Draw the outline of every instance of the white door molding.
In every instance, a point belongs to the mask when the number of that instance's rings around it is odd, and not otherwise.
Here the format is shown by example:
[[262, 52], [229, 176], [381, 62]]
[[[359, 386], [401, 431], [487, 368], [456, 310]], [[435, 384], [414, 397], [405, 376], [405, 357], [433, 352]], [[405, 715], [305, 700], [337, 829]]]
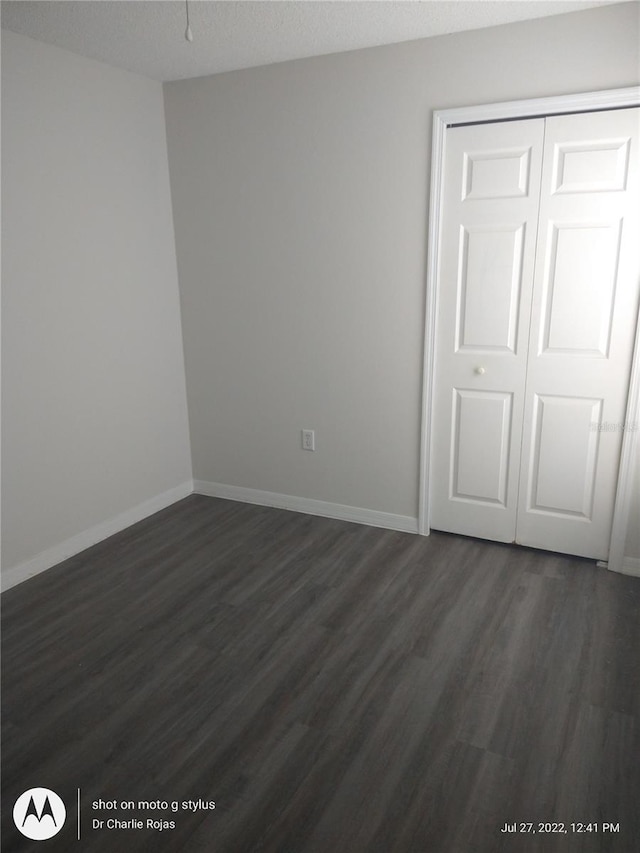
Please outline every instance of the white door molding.
[[630, 517], [634, 468], [640, 463], [640, 443], [637, 438], [640, 427], [640, 315], [639, 315], [636, 334], [635, 348], [631, 370], [627, 408], [621, 451], [619, 472], [608, 562], [609, 570], [627, 574], [637, 574], [625, 564], [624, 549]]
[[[431, 421], [434, 371], [434, 346], [438, 309], [437, 288], [440, 264], [439, 253], [447, 128], [456, 125], [548, 116], [561, 114], [626, 108], [640, 105], [640, 85], [629, 88], [475, 106], [435, 111], [433, 116], [427, 269], [420, 466], [419, 513], [419, 532], [427, 536], [430, 531], [430, 517]], [[609, 569], [620, 571], [623, 559], [623, 541], [629, 513], [631, 469], [629, 463], [633, 455], [633, 434], [626, 429], [623, 437], [621, 462], [612, 530], [614, 534], [609, 561]], [[629, 396], [629, 416], [637, 407], [637, 402], [640, 397], [640, 346], [637, 344], [632, 368]]]

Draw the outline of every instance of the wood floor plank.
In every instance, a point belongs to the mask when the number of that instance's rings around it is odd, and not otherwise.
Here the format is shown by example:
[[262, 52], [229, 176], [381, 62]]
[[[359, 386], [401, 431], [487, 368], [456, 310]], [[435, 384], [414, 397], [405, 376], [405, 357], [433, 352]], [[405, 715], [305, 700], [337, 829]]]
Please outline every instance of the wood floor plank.
[[[67, 802], [68, 818], [62, 831], [47, 842], [49, 851], [175, 853], [638, 853], [640, 842], [640, 579], [613, 575], [585, 560], [438, 533], [427, 538], [279, 510], [193, 495], [2, 595], [3, 851], [19, 853], [33, 849], [12, 823], [11, 810], [18, 795], [32, 787], [51, 787]], [[93, 819], [175, 819], [175, 829], [94, 830]], [[500, 831], [516, 823], [564, 822], [565, 833]], [[96, 799], [132, 800], [137, 808], [110, 813], [91, 809]], [[138, 800], [178, 800], [178, 811], [143, 812]], [[216, 809], [182, 810], [183, 800], [215, 800]], [[82, 840], [77, 842], [76, 789], [81, 788]], [[593, 833], [572, 832], [571, 823], [598, 824]]]

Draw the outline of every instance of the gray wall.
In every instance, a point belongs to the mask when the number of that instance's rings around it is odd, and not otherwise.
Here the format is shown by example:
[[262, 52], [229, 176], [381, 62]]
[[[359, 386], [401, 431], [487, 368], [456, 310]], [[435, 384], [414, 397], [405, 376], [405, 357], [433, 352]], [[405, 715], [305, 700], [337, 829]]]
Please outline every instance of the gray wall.
[[[253, 488], [411, 516], [417, 516], [426, 246], [431, 113], [433, 109], [628, 86], [638, 84], [638, 6], [624, 4], [531, 22], [166, 84], [165, 102], [183, 319], [194, 472], [195, 479]], [[300, 428], [316, 428], [317, 451], [311, 454], [300, 449]]]
[[175, 254], [161, 85], [15, 34], [2, 31], [3, 319], [3, 565], [7, 570], [191, 479], [190, 456]]

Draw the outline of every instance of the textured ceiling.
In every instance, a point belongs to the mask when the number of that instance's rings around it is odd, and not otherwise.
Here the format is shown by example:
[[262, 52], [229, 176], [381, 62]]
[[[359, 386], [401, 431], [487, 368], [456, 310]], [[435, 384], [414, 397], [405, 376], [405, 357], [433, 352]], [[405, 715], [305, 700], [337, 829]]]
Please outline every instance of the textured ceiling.
[[189, 5], [194, 42], [190, 44], [185, 40], [185, 3], [172, 0], [109, 0], [31, 1], [2, 2], [2, 26], [10, 30], [164, 82], [288, 60], [422, 38], [568, 12], [606, 4], [608, 0], [537, 0], [531, 3], [524, 0], [400, 0], [353, 0], [349, 2], [306, 0], [217, 0], [190, 0]]

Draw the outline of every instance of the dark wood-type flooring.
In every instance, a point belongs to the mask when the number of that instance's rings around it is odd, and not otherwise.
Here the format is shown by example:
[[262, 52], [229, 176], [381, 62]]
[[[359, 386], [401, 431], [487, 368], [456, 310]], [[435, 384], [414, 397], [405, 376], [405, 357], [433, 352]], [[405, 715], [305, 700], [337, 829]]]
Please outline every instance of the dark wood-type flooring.
[[[183, 501], [3, 594], [3, 851], [211, 853], [517, 853], [640, 852], [640, 580], [611, 574], [588, 561], [437, 533], [428, 538], [193, 495]], [[30, 787], [50, 787], [64, 798], [68, 818], [61, 832], [41, 845], [20, 836], [10, 816], [16, 797]], [[92, 810], [97, 800], [215, 800], [215, 810], [146, 813]], [[175, 830], [93, 830], [93, 819], [175, 819]], [[566, 834], [501, 833], [504, 824], [564, 822]], [[593, 833], [572, 833], [570, 823], [599, 824]], [[77, 842], [77, 788], [81, 789], [81, 841]], [[603, 832], [602, 823], [619, 824], [619, 832]]]

